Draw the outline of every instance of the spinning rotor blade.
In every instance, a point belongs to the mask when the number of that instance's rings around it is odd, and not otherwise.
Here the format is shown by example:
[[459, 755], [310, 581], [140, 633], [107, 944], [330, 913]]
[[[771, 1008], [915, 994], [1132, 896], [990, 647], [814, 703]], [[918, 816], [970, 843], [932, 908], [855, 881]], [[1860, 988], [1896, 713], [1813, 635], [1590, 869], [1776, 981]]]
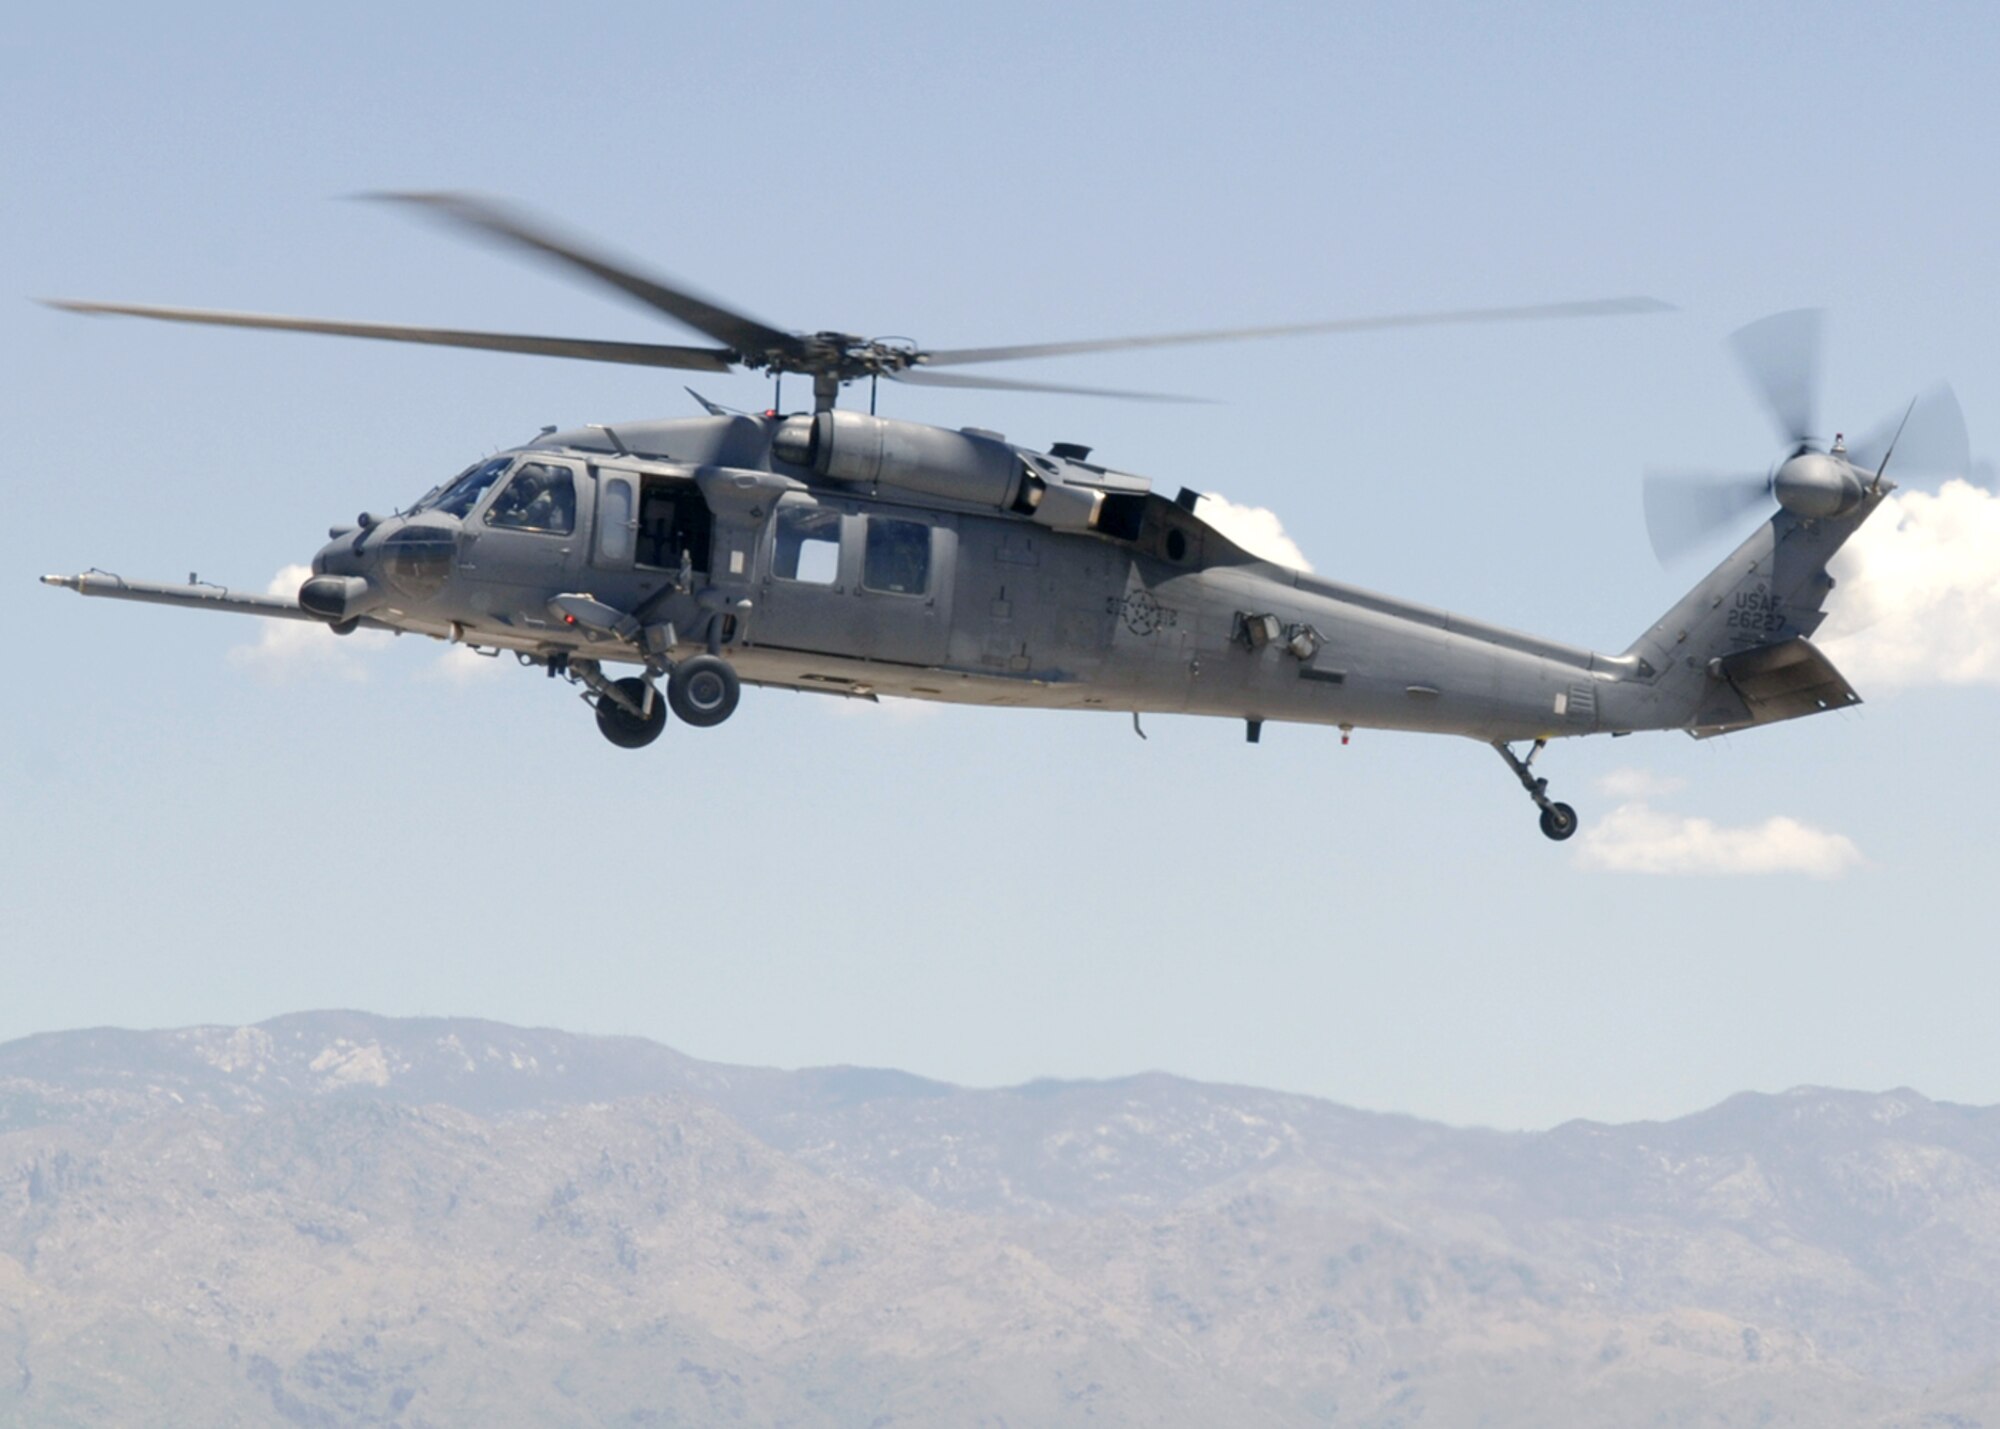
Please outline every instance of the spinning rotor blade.
[[1789, 447], [1797, 448], [1815, 434], [1823, 319], [1821, 309], [1801, 309], [1772, 315], [1740, 329], [1730, 338], [1739, 360]]
[[622, 291], [650, 307], [725, 344], [744, 357], [803, 352], [798, 338], [687, 290], [641, 274], [523, 222], [498, 205], [462, 194], [435, 192], [392, 192], [363, 195], [374, 200], [400, 203], [422, 208], [451, 222], [536, 253], [584, 273]]
[[1646, 297], [1349, 318], [1331, 321], [1012, 346], [927, 351], [902, 338], [870, 338], [842, 331], [786, 332], [679, 286], [602, 255], [493, 200], [452, 192], [383, 192], [363, 197], [406, 206], [589, 277], [724, 344], [711, 348], [347, 322], [212, 310], [77, 302], [51, 304], [82, 313], [112, 313], [161, 320], [357, 337], [658, 367], [719, 371], [740, 367], [813, 376], [815, 407], [831, 407], [844, 383], [883, 377], [929, 386], [1074, 394], [1148, 401], [1199, 401], [1204, 399], [1120, 389], [945, 375], [932, 369], [977, 363], [1187, 344], [1381, 329], [1598, 316], [1666, 311], [1669, 306]]
[[928, 371], [923, 369], [908, 369], [885, 374], [890, 380], [912, 385], [940, 387], [1039, 392], [1093, 396], [1166, 403], [1205, 403], [1213, 399], [1081, 386], [1071, 386]]
[[1644, 296], [1538, 305], [1397, 314], [1306, 323], [996, 347], [940, 350], [921, 354], [917, 360], [924, 368], [1153, 347], [1398, 328], [1600, 316], [1671, 311], [1671, 305]]
[[1848, 460], [1870, 475], [1882, 470], [1890, 480], [1920, 479], [1941, 481], [1954, 477], [1972, 479], [1969, 438], [1961, 409], [1950, 385], [1940, 384], [1920, 395], [1904, 415], [1889, 421], [1849, 446]]
[[1643, 496], [1648, 534], [1657, 557], [1664, 566], [1699, 545], [1769, 499], [1770, 481], [1765, 475], [1649, 470], [1644, 477]]
[[560, 357], [633, 365], [713, 371], [731, 371], [733, 354], [727, 350], [583, 339], [465, 331], [383, 324], [343, 322], [210, 310], [45, 299], [47, 306], [82, 314], [121, 315], [176, 322], [369, 338], [423, 344]]

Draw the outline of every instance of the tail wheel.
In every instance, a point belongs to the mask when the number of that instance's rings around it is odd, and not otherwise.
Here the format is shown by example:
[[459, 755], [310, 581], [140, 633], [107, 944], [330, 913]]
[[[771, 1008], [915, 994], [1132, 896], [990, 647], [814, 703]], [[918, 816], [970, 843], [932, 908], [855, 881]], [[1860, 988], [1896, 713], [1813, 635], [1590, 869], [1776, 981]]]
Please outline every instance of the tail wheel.
[[739, 703], [741, 687], [739, 678], [729, 663], [718, 656], [700, 655], [680, 663], [669, 675], [667, 698], [676, 716], [685, 723], [698, 727], [712, 727], [729, 718]]
[[653, 742], [664, 729], [667, 718], [667, 705], [641, 679], [627, 677], [614, 682], [612, 688], [637, 708], [650, 710], [645, 719], [633, 714], [616, 700], [600, 695], [595, 706], [598, 727], [606, 739], [620, 748], [641, 748]]
[[1541, 831], [1551, 840], [1562, 841], [1571, 837], [1577, 830], [1579, 821], [1574, 809], [1565, 803], [1556, 802], [1549, 805], [1542, 810], [1540, 818]]

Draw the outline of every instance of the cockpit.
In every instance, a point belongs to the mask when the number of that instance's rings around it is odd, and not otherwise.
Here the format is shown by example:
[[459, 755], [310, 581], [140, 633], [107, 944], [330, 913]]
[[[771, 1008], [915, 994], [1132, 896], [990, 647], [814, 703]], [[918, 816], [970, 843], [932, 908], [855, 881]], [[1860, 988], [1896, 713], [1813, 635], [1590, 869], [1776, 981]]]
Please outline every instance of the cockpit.
[[412, 513], [434, 510], [462, 519], [467, 516], [489, 489], [513, 465], [514, 457], [499, 457], [475, 464], [447, 482], [432, 489], [412, 509]]
[[[407, 600], [421, 601], [436, 595], [445, 585], [459, 556], [459, 542], [473, 530], [523, 533], [537, 546], [544, 537], [569, 537], [577, 530], [579, 497], [576, 471], [569, 463], [516, 453], [481, 460], [433, 489], [401, 516], [386, 522], [364, 517], [359, 530], [336, 531], [334, 540], [315, 557], [314, 575], [375, 576], [391, 591]], [[556, 540], [550, 547], [568, 549]]]
[[577, 501], [574, 475], [568, 465], [505, 456], [478, 463], [433, 490], [417, 503], [410, 514], [434, 511], [464, 521], [496, 485], [505, 484], [485, 511], [484, 522], [488, 527], [565, 535], [575, 532]]

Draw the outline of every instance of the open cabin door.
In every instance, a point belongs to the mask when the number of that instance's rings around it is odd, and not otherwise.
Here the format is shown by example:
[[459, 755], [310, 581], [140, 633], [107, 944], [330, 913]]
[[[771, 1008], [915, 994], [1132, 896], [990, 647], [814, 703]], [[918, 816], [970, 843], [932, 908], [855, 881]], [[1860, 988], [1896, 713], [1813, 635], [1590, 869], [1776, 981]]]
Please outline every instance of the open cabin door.
[[593, 470], [596, 481], [597, 516], [591, 563], [602, 570], [622, 571], [637, 568], [678, 572], [684, 567], [697, 583], [710, 569], [715, 522], [700, 487], [692, 477], [599, 466]]

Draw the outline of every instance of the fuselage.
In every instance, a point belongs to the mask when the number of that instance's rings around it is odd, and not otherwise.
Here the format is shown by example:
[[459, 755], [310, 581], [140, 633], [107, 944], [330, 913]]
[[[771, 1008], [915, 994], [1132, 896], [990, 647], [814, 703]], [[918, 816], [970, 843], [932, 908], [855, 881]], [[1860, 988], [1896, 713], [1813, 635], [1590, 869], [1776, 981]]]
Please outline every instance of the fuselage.
[[[919, 494], [887, 482], [830, 482], [774, 451], [772, 418], [720, 417], [556, 434], [468, 473], [406, 514], [338, 533], [314, 562], [316, 575], [364, 580], [373, 594], [360, 616], [372, 623], [532, 657], [643, 663], [642, 626], [687, 653], [711, 644], [752, 684], [999, 706], [1153, 712], [1449, 733], [1499, 741], [1589, 733], [1603, 727], [1597, 690], [1632, 663], [1318, 579], [1248, 553], [1203, 519], [1190, 492], [1170, 502], [1130, 476], [1029, 452], [1051, 488], [1096, 499], [1092, 526], [998, 506], [992, 489], [955, 501], [941, 479]], [[558, 474], [566, 486], [562, 516], [522, 526], [509, 493], [530, 469], [544, 487]], [[632, 620], [622, 632], [566, 619], [549, 602], [577, 594]]]

